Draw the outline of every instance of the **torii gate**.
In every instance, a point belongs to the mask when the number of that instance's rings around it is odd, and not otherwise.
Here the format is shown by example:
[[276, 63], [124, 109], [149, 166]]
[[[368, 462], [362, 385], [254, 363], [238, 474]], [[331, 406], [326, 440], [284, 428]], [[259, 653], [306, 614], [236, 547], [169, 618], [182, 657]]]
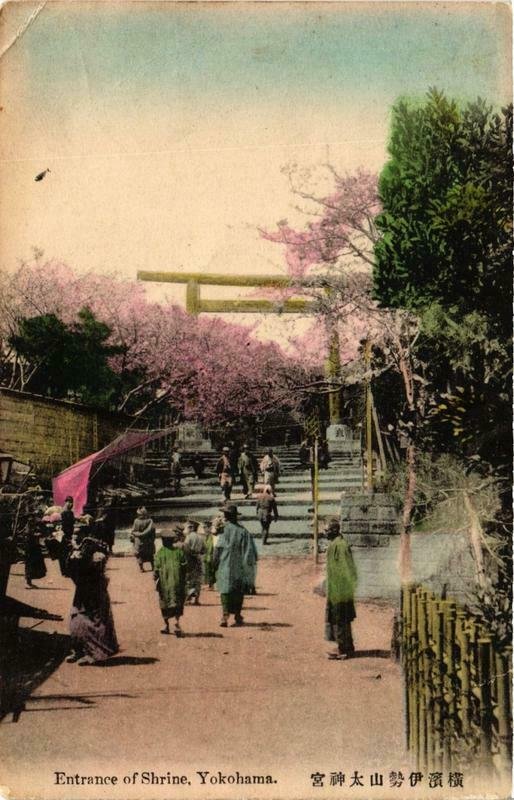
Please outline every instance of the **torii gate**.
[[[290, 278], [278, 275], [231, 275], [204, 273], [178, 272], [137, 271], [137, 279], [143, 281], [186, 284], [186, 311], [190, 314], [197, 315], [203, 312], [214, 313], [288, 313], [297, 314], [308, 313], [313, 306], [312, 302], [304, 299], [288, 299], [282, 302], [260, 299], [214, 300], [202, 299], [200, 293], [201, 285], [229, 286], [234, 287], [282, 288], [291, 287]], [[337, 331], [332, 330], [326, 366], [326, 375], [329, 381], [338, 379], [340, 374], [340, 362], [339, 339]], [[331, 425], [341, 424], [341, 412], [340, 391], [330, 391], [329, 396], [329, 416]]]

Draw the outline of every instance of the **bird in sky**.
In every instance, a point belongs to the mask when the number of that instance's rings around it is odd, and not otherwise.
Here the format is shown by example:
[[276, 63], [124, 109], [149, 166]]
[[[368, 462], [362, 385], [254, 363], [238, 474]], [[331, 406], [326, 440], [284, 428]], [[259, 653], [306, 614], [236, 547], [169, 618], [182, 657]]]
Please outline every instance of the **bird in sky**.
[[41, 181], [46, 175], [46, 174], [50, 172], [50, 170], [48, 167], [47, 169], [43, 171], [36, 175], [37, 176], [33, 179], [36, 181]]

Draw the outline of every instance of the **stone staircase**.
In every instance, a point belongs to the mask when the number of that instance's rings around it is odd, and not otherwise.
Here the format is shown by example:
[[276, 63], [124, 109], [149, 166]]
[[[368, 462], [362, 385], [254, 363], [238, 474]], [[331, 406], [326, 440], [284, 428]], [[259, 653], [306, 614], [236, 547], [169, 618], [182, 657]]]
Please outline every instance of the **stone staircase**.
[[[310, 470], [299, 465], [298, 446], [272, 448], [281, 462], [281, 477], [277, 487], [277, 500], [279, 520], [271, 525], [269, 540], [274, 546], [268, 550], [273, 556], [280, 553], [280, 545], [302, 540], [306, 546], [294, 552], [309, 552], [313, 521]], [[206, 477], [197, 479], [187, 470], [182, 480], [182, 496], [157, 499], [148, 506], [158, 530], [165, 530], [174, 520], [183, 520], [189, 516], [206, 522], [216, 514], [223, 498], [216, 476], [211, 473], [214, 456], [206, 463]], [[341, 493], [362, 491], [362, 466], [360, 452], [350, 442], [348, 448], [333, 454], [328, 468], [319, 470], [319, 516], [340, 514]], [[256, 517], [255, 500], [246, 500], [243, 495], [241, 485], [237, 484], [233, 490], [231, 499], [238, 505], [241, 522], [258, 540], [261, 536], [260, 524]], [[123, 548], [129, 532], [121, 529], [117, 535], [117, 549]], [[256, 457], [261, 458], [262, 454], [258, 452]]]

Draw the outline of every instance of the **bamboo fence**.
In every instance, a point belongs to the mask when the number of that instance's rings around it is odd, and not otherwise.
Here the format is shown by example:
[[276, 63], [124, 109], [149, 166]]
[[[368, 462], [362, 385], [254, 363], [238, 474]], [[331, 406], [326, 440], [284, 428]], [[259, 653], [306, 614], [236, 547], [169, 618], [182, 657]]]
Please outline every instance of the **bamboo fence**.
[[472, 765], [483, 775], [502, 777], [511, 773], [512, 743], [512, 699], [511, 694], [512, 648], [501, 648], [481, 621], [468, 610], [451, 599], [442, 599], [421, 586], [409, 585], [402, 589], [402, 660], [405, 678], [407, 744], [421, 770], [445, 771]]

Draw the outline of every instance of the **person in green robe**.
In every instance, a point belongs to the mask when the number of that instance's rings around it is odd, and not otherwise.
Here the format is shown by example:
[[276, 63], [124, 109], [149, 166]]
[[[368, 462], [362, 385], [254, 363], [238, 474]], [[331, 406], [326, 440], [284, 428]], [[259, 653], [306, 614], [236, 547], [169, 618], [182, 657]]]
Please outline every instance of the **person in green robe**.
[[222, 619], [220, 623], [220, 627], [227, 627], [229, 616], [234, 613], [236, 627], [242, 625], [244, 621], [241, 613], [245, 594], [251, 593], [255, 586], [256, 568], [258, 556], [255, 544], [251, 535], [247, 529], [237, 523], [238, 512], [237, 507], [234, 503], [227, 503], [222, 508], [225, 520], [223, 532], [218, 537], [213, 559], [216, 572], [216, 583], [220, 596], [222, 608]]
[[214, 551], [218, 537], [223, 532], [224, 524], [224, 516], [216, 515], [212, 520], [207, 534], [205, 540], [204, 569], [204, 581], [210, 590], [213, 590], [216, 580], [216, 572], [213, 561]]
[[354, 594], [357, 583], [357, 574], [350, 546], [341, 536], [339, 518], [331, 517], [325, 522], [325, 533], [330, 542], [327, 549], [326, 564], [327, 575], [326, 586], [326, 597], [325, 640], [337, 642], [338, 650], [329, 654], [329, 658], [338, 660], [350, 658], [354, 655], [355, 650], [352, 635], [351, 624], [355, 617]]
[[175, 618], [175, 635], [179, 637], [183, 635], [179, 620], [183, 614], [186, 595], [186, 583], [188, 562], [183, 547], [179, 546], [182, 530], [181, 526], [175, 525], [172, 530], [161, 535], [163, 545], [157, 553], [154, 559], [154, 573], [156, 589], [159, 595], [159, 602], [165, 626], [161, 633], [170, 634], [169, 623], [169, 618]]

